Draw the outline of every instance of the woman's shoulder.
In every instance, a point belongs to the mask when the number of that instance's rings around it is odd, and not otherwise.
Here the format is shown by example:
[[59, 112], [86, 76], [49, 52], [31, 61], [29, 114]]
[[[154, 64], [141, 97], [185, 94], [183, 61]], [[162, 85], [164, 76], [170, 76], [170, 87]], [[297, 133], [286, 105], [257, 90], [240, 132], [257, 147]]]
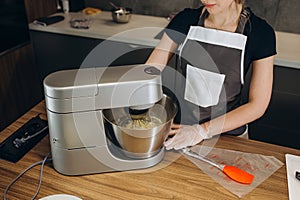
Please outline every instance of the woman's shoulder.
[[275, 32], [272, 26], [264, 19], [258, 16], [249, 9], [250, 13], [249, 24], [249, 31], [253, 34], [257, 35], [261, 35], [262, 36], [261, 34], [266, 35], [274, 35]]
[[187, 35], [190, 28], [190, 26], [197, 25], [202, 8], [201, 7], [196, 9], [186, 8], [184, 9], [177, 14], [175, 16], [170, 22], [166, 28], [165, 31], [170, 38], [178, 44], [183, 42], [186, 35]]
[[200, 8], [186, 8], [182, 10], [179, 12], [178, 13], [175, 17], [175, 18], [186, 21], [187, 22], [193, 23], [197, 23], [200, 15], [202, 11], [203, 7], [198, 7]]
[[246, 26], [245, 34], [248, 36], [249, 46], [250, 50], [251, 48], [252, 56], [253, 60], [255, 60], [266, 57], [277, 54], [276, 53], [276, 39], [275, 32], [272, 26], [264, 19], [256, 15], [250, 10], [250, 16], [248, 26]]

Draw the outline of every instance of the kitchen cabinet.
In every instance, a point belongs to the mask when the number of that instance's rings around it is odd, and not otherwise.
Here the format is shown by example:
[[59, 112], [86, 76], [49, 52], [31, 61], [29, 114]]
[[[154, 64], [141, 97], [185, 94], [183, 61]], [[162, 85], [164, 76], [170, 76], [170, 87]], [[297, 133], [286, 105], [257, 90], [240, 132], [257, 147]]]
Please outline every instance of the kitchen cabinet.
[[103, 11], [98, 15], [91, 17], [91, 26], [87, 29], [75, 29], [70, 26], [70, 20], [77, 18], [82, 18], [87, 16], [79, 12], [59, 13], [55, 14], [65, 17], [62, 21], [45, 27], [34, 25], [32, 22], [29, 26], [35, 52], [36, 59], [39, 70], [41, 80], [50, 73], [58, 70], [83, 67], [110, 66], [144, 63], [156, 45], [160, 41], [155, 37], [162, 29], [162, 27], [166, 26], [168, 22], [165, 18], [139, 15], [133, 15], [129, 23], [123, 24], [118, 24], [112, 21], [111, 13]]
[[27, 44], [4, 55], [0, 56], [0, 77], [1, 75], [0, 84], [0, 131], [6, 127], [26, 112], [33, 106], [38, 102], [42, 100], [42, 89], [38, 82], [38, 77], [35, 66], [33, 54], [33, 49], [31, 44]]
[[30, 32], [34, 49], [36, 61], [36, 65], [38, 66], [40, 81], [42, 84], [43, 79], [49, 74], [55, 71], [74, 68], [79, 68], [81, 63], [85, 57], [100, 41], [94, 39], [80, 38], [72, 36], [55, 34], [51, 33], [35, 31]]
[[[5, 128], [14, 121], [30, 109], [34, 105], [43, 98], [41, 85], [38, 85], [39, 81], [34, 58], [33, 48], [30, 40], [28, 42], [13, 49], [0, 56], [0, 72], [1, 76], [0, 85], [0, 130]], [[36, 18], [47, 16], [56, 12], [56, 0], [47, 0], [43, 1], [37, 0], [25, 0], [26, 13], [28, 22], [32, 22]], [[18, 23], [25, 19], [18, 20], [17, 18], [17, 24], [13, 25], [9, 23], [16, 23], [12, 18], [4, 22], [9, 26], [22, 26]], [[8, 12], [19, 12], [18, 8], [16, 10], [7, 11]], [[2, 1], [10, 4], [13, 2], [7, 1]], [[22, 5], [20, 0], [17, 5]], [[1, 32], [1, 37], [4, 37], [3, 32]], [[6, 12], [6, 11], [7, 7], [2, 10]], [[14, 35], [10, 35], [10, 37], [14, 37]], [[12, 41], [8, 41], [9, 44]]]
[[279, 145], [300, 149], [300, 128], [299, 124], [300, 104], [300, 87], [299, 89], [300, 81], [300, 69], [292, 68], [282, 66], [274, 65], [274, 78], [273, 93], [271, 99], [270, 104], [264, 116], [254, 122], [249, 124], [249, 135], [250, 139], [262, 141]]
[[100, 67], [135, 64], [144, 63], [152, 51], [153, 47], [139, 45], [121, 42], [74, 36], [70, 35], [58, 34], [36, 31], [31, 31], [31, 36], [35, 52], [36, 62], [39, 69], [40, 79], [41, 81], [49, 74], [55, 71], [67, 69], [74, 69], [82, 67]]

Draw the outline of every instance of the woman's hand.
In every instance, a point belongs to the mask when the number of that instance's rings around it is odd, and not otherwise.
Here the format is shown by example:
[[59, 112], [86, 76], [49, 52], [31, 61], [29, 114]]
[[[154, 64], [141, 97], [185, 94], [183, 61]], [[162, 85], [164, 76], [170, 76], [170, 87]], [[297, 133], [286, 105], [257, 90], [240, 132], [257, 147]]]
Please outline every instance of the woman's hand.
[[204, 131], [201, 126], [197, 124], [195, 125], [184, 125], [174, 124], [169, 134], [170, 135], [174, 135], [173, 137], [168, 139], [164, 144], [167, 150], [174, 149], [176, 150], [195, 145], [202, 141], [203, 139], [207, 139], [210, 138]]

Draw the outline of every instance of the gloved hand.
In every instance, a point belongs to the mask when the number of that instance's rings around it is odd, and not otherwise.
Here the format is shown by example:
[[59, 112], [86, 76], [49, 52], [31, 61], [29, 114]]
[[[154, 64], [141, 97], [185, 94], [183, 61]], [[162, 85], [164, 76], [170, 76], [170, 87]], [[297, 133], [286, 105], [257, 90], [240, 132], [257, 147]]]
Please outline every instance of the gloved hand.
[[167, 140], [164, 144], [167, 150], [173, 149], [174, 148], [176, 150], [181, 149], [186, 147], [195, 145], [202, 141], [202, 140], [212, 138], [205, 133], [200, 125], [196, 124], [192, 126], [190, 125], [180, 125], [180, 128], [179, 128], [177, 133], [171, 138]]

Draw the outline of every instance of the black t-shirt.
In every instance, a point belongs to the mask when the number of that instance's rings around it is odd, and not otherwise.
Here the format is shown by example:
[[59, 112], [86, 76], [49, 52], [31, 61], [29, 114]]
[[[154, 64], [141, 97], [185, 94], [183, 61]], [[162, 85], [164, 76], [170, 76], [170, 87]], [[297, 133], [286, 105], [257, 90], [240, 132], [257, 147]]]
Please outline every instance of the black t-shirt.
[[[262, 19], [257, 16], [249, 9], [250, 13], [250, 17], [247, 23], [243, 34], [247, 36], [247, 40], [244, 60], [245, 74], [248, 70], [250, 65], [253, 61], [268, 57], [276, 54], [276, 44], [275, 33], [273, 29], [266, 21]], [[199, 7], [201, 8], [193, 9], [187, 8], [177, 14], [168, 25], [166, 28], [166, 32], [171, 39], [178, 44], [183, 43], [185, 38], [188, 33], [190, 26], [194, 26], [198, 25], [199, 18], [202, 11], [203, 7]]]

